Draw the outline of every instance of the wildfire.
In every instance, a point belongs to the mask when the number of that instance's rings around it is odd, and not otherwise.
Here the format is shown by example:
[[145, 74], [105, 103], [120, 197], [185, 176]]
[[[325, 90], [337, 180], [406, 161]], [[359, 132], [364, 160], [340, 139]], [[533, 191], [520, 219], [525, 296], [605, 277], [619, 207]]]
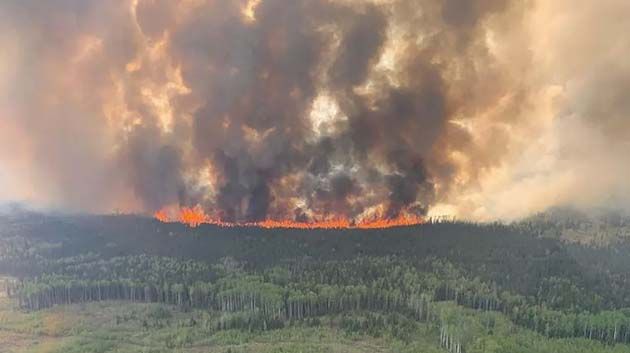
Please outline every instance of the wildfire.
[[154, 217], [158, 220], [162, 222], [168, 222], [169, 220], [169, 218], [165, 210], [160, 210], [154, 214]]
[[208, 218], [203, 212], [196, 209], [190, 208], [183, 208], [180, 213], [179, 220], [181, 222], [187, 224], [192, 227], [196, 227], [203, 223], [205, 223]]
[[393, 219], [379, 218], [366, 219], [355, 222], [345, 218], [341, 218], [308, 222], [301, 222], [289, 220], [275, 220], [269, 219], [257, 222], [237, 223], [227, 222], [208, 216], [201, 207], [186, 207], [175, 210], [162, 209], [153, 215], [158, 220], [166, 223], [179, 222], [185, 224], [191, 227], [196, 227], [202, 224], [210, 224], [225, 227], [243, 226], [248, 227], [296, 229], [377, 229], [394, 227], [409, 226], [425, 223], [425, 218], [413, 215], [401, 215]]

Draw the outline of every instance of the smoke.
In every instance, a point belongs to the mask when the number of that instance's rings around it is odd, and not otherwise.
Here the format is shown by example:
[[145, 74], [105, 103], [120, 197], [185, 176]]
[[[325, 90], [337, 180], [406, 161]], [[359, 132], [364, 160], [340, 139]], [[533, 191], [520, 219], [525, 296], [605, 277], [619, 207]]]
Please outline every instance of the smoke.
[[227, 221], [393, 218], [403, 215], [449, 212], [463, 218], [486, 219], [518, 217], [556, 205], [630, 205], [630, 184], [622, 177], [630, 171], [624, 160], [630, 151], [630, 106], [624, 96], [630, 87], [630, 67], [623, 58], [630, 52], [630, 22], [622, 15], [630, 9], [624, 0], [556, 2], [503, 0], [241, 0], [227, 1], [195, 0], [55, 1], [7, 0], [0, 8], [0, 197], [81, 210], [151, 212], [166, 206], [202, 206], [210, 215]]
[[[630, 65], [622, 58], [630, 53], [630, 40], [622, 34], [630, 28], [630, 20], [621, 15], [630, 9], [628, 2], [612, 0], [595, 3], [581, 0], [575, 1], [538, 2], [526, 16], [531, 50], [529, 74], [524, 77], [529, 86], [529, 101], [522, 116], [532, 122], [531, 127], [514, 131], [510, 145], [518, 147], [511, 153], [504, 155], [502, 165], [493, 171], [482, 176], [479, 189], [465, 196], [461, 195], [451, 200], [453, 204], [469, 204], [467, 209], [459, 212], [469, 213], [474, 218], [516, 218], [554, 206], [599, 207], [612, 207], [630, 210], [630, 185], [627, 176], [630, 171], [627, 159], [630, 148], [630, 106], [623, 97], [630, 84]], [[525, 143], [513, 144], [515, 139], [527, 139]]]

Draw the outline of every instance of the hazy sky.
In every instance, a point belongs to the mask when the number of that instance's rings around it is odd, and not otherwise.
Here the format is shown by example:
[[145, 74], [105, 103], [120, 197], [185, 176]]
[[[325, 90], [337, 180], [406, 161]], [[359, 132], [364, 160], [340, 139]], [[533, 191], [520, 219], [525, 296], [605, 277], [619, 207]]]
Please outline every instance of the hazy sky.
[[271, 0], [250, 1], [158, 0], [7, 0], [0, 2], [0, 200], [26, 200], [38, 205], [96, 212], [152, 212], [164, 206], [199, 205], [218, 217], [239, 221], [268, 218], [393, 217], [403, 214], [449, 214], [472, 219], [512, 219], [558, 205], [630, 207], [630, 2], [626, 0], [383, 0], [379, 1]]

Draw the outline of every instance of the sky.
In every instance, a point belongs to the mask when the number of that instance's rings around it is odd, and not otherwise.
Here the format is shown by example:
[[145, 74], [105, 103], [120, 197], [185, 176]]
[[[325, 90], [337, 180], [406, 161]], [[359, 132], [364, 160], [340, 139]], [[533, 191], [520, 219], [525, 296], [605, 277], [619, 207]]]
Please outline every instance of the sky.
[[118, 211], [150, 214], [160, 209], [199, 206], [215, 218], [232, 221], [394, 218], [403, 215], [449, 215], [472, 220], [513, 220], [556, 206], [630, 208], [630, 60], [630, 2], [623, 0], [239, 0], [229, 1], [197, 0], [57, 0], [53, 1], [9, 0], [0, 2], [0, 200], [20, 201], [61, 210], [106, 213]]

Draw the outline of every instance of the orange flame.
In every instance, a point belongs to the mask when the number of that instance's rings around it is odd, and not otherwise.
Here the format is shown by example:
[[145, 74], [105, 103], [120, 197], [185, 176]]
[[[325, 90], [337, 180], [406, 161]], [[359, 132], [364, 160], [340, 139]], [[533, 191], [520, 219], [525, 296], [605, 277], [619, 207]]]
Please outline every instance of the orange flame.
[[169, 218], [168, 215], [165, 210], [161, 210], [156, 212], [155, 211], [154, 217], [158, 220], [162, 222], [169, 222]]
[[416, 225], [424, 223], [425, 219], [419, 216], [411, 215], [404, 215], [400, 214], [397, 218], [391, 219], [374, 219], [360, 222], [357, 224], [357, 228], [366, 229], [374, 229], [395, 227]]
[[179, 221], [183, 223], [187, 224], [192, 227], [196, 227], [203, 223], [207, 223], [206, 222], [208, 218], [206, 214], [201, 209], [197, 207], [198, 208], [182, 208], [179, 215]]
[[296, 229], [377, 229], [417, 225], [425, 223], [425, 218], [414, 215], [401, 215], [393, 219], [377, 218], [366, 219], [355, 222], [342, 218], [315, 221], [311, 222], [301, 222], [289, 220], [277, 220], [269, 219], [257, 222], [237, 223], [227, 222], [212, 218], [205, 213], [201, 207], [196, 207], [185, 207], [175, 211], [166, 209], [166, 208], [156, 212], [153, 216], [158, 220], [165, 223], [176, 222], [180, 222], [191, 227], [196, 227], [202, 224], [210, 224], [224, 227], [243, 226], [248, 227]]
[[334, 219], [332, 220], [328, 220], [312, 222], [299, 222], [287, 220], [280, 221], [274, 220], [266, 220], [259, 222], [252, 224], [263, 228], [283, 228], [306, 229], [333, 229], [352, 228], [351, 224], [348, 220], [344, 219]]

